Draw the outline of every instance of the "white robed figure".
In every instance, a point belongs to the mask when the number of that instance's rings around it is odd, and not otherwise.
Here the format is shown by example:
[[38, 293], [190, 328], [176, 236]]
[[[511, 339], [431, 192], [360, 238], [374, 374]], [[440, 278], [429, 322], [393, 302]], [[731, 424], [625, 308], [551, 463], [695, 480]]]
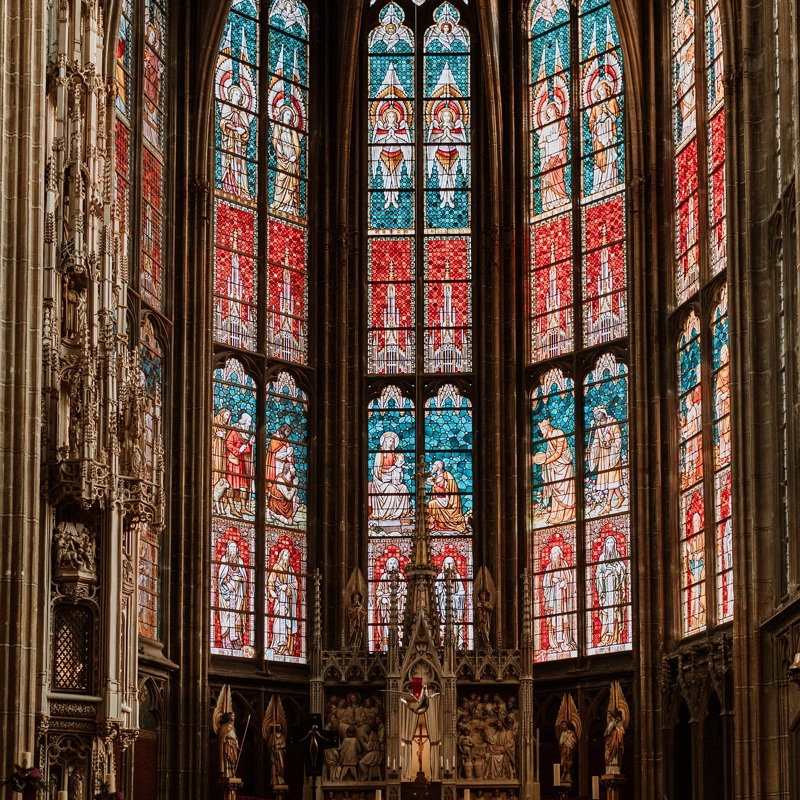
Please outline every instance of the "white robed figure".
[[550, 552], [550, 561], [542, 580], [547, 618], [547, 625], [550, 638], [550, 649], [556, 651], [568, 651], [574, 649], [576, 645], [571, 628], [571, 614], [573, 610], [573, 597], [570, 568], [560, 545], [554, 545]]
[[620, 553], [614, 536], [609, 536], [604, 541], [603, 550], [598, 560], [595, 576], [595, 585], [598, 595], [601, 626], [599, 645], [604, 646], [624, 643], [624, 618], [627, 595], [627, 569]]
[[463, 579], [458, 570], [454, 558], [447, 555], [443, 560], [440, 571], [436, 577], [435, 586], [436, 599], [438, 611], [442, 625], [446, 621], [447, 607], [447, 581], [448, 577], [452, 579], [450, 590], [450, 606], [452, 614], [452, 620], [456, 633], [456, 647], [464, 646], [464, 627], [466, 599], [466, 592]]
[[218, 612], [222, 647], [237, 650], [243, 648], [246, 628], [245, 620], [247, 575], [239, 551], [237, 542], [230, 539], [220, 563], [217, 575], [218, 595], [220, 608]]
[[394, 555], [386, 560], [384, 570], [376, 588], [377, 621], [379, 632], [379, 646], [384, 647], [388, 646], [391, 617], [392, 597], [392, 575], [396, 572], [397, 582], [397, 595], [396, 599], [397, 611], [399, 621], [403, 620], [406, 594], [406, 583], [404, 575], [400, 572], [400, 562]]
[[403, 454], [396, 452], [399, 442], [399, 436], [390, 430], [381, 435], [379, 444], [380, 450], [375, 454], [372, 473], [373, 479], [369, 487], [371, 512], [370, 518], [376, 520], [399, 520], [411, 517], [410, 493], [404, 481], [405, 459]]
[[279, 655], [295, 655], [295, 650], [298, 627], [298, 579], [290, 561], [290, 551], [285, 547], [280, 552], [277, 560], [269, 575], [267, 582], [267, 593], [269, 600], [273, 602], [272, 613], [272, 628], [267, 646]]

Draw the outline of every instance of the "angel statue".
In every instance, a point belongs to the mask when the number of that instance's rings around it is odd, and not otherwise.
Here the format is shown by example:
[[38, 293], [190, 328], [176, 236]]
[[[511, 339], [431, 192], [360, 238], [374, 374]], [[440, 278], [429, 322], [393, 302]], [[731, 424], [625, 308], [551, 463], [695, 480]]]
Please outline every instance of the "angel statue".
[[571, 785], [573, 781], [572, 774], [574, 751], [580, 738], [582, 729], [581, 721], [574, 700], [570, 694], [564, 694], [556, 721], [556, 733], [560, 750], [560, 765], [562, 785]]
[[238, 765], [240, 750], [239, 744], [234, 724], [235, 719], [230, 686], [226, 684], [222, 688], [216, 704], [213, 716], [213, 729], [218, 738], [219, 748], [219, 774], [225, 778], [235, 778], [236, 769]]
[[624, 735], [630, 721], [630, 711], [619, 682], [615, 681], [611, 684], [609, 704], [607, 711], [607, 722], [605, 734], [605, 752], [606, 774], [613, 775], [621, 774], [621, 761], [624, 750]]
[[262, 733], [270, 752], [271, 775], [270, 779], [273, 789], [286, 789], [284, 773], [285, 769], [286, 733], [287, 727], [285, 713], [279, 696], [273, 695], [270, 699], [265, 715], [262, 727]]

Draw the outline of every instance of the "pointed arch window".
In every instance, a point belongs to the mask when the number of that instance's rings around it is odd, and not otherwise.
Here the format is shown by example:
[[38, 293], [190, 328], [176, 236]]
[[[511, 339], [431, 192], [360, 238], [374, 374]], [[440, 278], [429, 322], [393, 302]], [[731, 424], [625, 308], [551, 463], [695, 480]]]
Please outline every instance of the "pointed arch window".
[[671, 5], [673, 96], [673, 141], [675, 161], [675, 320], [680, 332], [677, 343], [678, 427], [677, 481], [679, 485], [678, 527], [680, 532], [679, 572], [681, 576], [680, 626], [684, 635], [694, 634], [712, 625], [728, 622], [733, 618], [733, 586], [731, 492], [730, 366], [726, 275], [727, 253], [724, 56], [720, 10], [718, 0], [674, 0]]
[[[411, 538], [415, 525], [426, 525], [431, 535], [431, 560], [436, 570], [437, 610], [442, 621], [447, 613], [443, 576], [452, 570], [456, 579], [451, 601], [458, 648], [472, 647], [472, 533], [473, 497], [471, 373], [472, 369], [472, 61], [471, 34], [464, 18], [465, 2], [412, 3], [377, 2], [367, 34], [368, 114], [365, 131], [368, 151], [367, 206], [368, 357], [367, 370], [369, 461], [367, 496], [370, 649], [379, 650], [387, 646], [393, 570], [404, 576], [411, 555]], [[405, 591], [402, 579], [398, 585], [397, 605], [402, 619]]]
[[[138, 363], [142, 391], [132, 407], [145, 409], [141, 464], [122, 465], [134, 478], [141, 471], [153, 507], [151, 516], [138, 527], [138, 611], [140, 636], [155, 640], [161, 639], [160, 606], [161, 598], [160, 563], [162, 552], [161, 532], [164, 526], [164, 432], [166, 421], [162, 399], [165, 394], [165, 365], [169, 356], [169, 331], [173, 320], [169, 298], [171, 276], [164, 221], [168, 205], [169, 168], [167, 162], [167, 70], [168, 13], [162, 0], [123, 0], [120, 11], [116, 52], [116, 95], [113, 128], [114, 136], [117, 255], [122, 273], [129, 276], [129, 335], [134, 345], [138, 344]], [[141, 186], [141, 203], [134, 206], [132, 186]]]
[[532, 446], [531, 469], [532, 486], [529, 561], [534, 590], [534, 649], [536, 662], [630, 650], [631, 628], [627, 334], [626, 173], [622, 55], [615, 16], [608, 0], [535, 0], [528, 6], [530, 161], [530, 231], [528, 280]]
[[308, 119], [310, 14], [306, 5], [296, 0], [233, 0], [222, 36], [215, 75], [214, 303], [213, 332], [215, 344], [212, 502], [211, 647], [212, 654], [302, 663], [306, 658], [308, 479], [308, 257]]

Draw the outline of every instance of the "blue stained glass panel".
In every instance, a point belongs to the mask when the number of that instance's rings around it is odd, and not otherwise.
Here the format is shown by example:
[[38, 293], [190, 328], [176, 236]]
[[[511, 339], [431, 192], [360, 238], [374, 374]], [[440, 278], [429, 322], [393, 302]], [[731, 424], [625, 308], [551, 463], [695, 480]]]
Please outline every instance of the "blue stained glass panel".
[[[582, 10], [580, 25], [580, 51], [581, 61], [585, 62], [596, 54], [601, 55], [607, 51], [618, 48], [620, 44], [616, 21], [612, 10], [608, 2], [598, 3], [593, 11]], [[621, 55], [616, 57], [621, 61]]]
[[231, 12], [228, 17], [222, 40], [221, 51], [235, 59], [249, 64], [256, 67], [259, 62], [259, 43], [258, 32], [259, 26], [256, 20]]
[[369, 502], [369, 530], [371, 535], [410, 535], [413, 531], [415, 496], [415, 474], [416, 470], [415, 439], [416, 420], [413, 402], [396, 386], [391, 385], [384, 388], [380, 395], [369, 403], [367, 424], [368, 438], [368, 450], [367, 474]]
[[465, 28], [460, 25], [460, 13], [450, 2], [444, 2], [434, 12], [433, 17], [434, 23], [426, 32], [424, 42], [426, 52], [433, 53], [468, 53], [470, 44], [469, 33]]
[[299, 38], [308, 39], [309, 33], [309, 15], [305, 4], [297, 0], [273, 0], [270, 7], [269, 18], [270, 25], [279, 30], [285, 31]]
[[308, 86], [308, 47], [306, 42], [299, 41], [277, 31], [270, 31], [269, 44], [269, 69], [272, 74], [282, 75], [289, 81], [299, 88]]
[[682, 396], [700, 383], [700, 335], [699, 322], [692, 312], [680, 341], [679, 366], [679, 391]]
[[544, 375], [532, 396], [532, 477], [535, 527], [570, 522], [575, 519], [575, 402], [573, 381], [557, 369], [552, 369]]
[[453, 386], [447, 383], [426, 404], [425, 427], [426, 510], [433, 532], [465, 533], [470, 529], [472, 512], [473, 470], [472, 448], [473, 442], [473, 420], [471, 403]]
[[[530, 19], [529, 23], [531, 32], [534, 37], [539, 37], [553, 28], [569, 22], [569, 0], [538, 0], [531, 4]], [[538, 64], [538, 60], [533, 62]]]
[[308, 460], [308, 401], [304, 392], [298, 388], [290, 372], [281, 372], [267, 384], [266, 420], [265, 426], [267, 439], [265, 451], [266, 469], [267, 523], [273, 526], [305, 529], [307, 518]]

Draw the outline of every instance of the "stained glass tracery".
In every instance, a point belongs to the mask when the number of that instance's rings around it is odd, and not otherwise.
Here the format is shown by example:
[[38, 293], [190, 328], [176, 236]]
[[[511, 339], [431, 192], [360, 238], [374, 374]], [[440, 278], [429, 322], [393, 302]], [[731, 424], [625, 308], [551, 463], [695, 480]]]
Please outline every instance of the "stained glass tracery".
[[[262, 64], [262, 28], [259, 5], [251, 0], [234, 2], [226, 24], [216, 69], [215, 262], [215, 338], [218, 343], [250, 350], [259, 349], [260, 336], [267, 356], [303, 365], [307, 359], [307, 268], [308, 254], [307, 209], [308, 150], [307, 143], [308, 101], [308, 13], [305, 5], [294, 0], [275, 0], [269, 5], [264, 52], [267, 62]], [[259, 169], [266, 171], [266, 197], [259, 199]], [[267, 122], [259, 128], [258, 117], [261, 102], [266, 102]], [[263, 313], [263, 331], [259, 331], [259, 313]]]
[[[679, 426], [679, 465], [682, 584], [682, 626], [684, 634], [691, 634], [711, 624], [730, 621], [733, 614], [729, 348], [726, 286], [717, 287], [717, 301], [709, 319], [688, 308], [688, 301], [727, 267], [727, 239], [725, 169], [725, 100], [723, 42], [720, 9], [718, 0], [675, 0], [671, 5], [675, 171], [676, 298], [686, 322], [678, 344]], [[704, 441], [712, 441], [713, 464], [703, 464]], [[715, 558], [709, 562], [705, 552], [713, 543]], [[708, 406], [704, 417], [701, 410], [704, 398]]]
[[410, 20], [399, 4], [387, 1], [378, 11], [367, 37], [368, 115], [368, 252], [368, 370], [369, 374], [405, 376], [407, 383], [382, 386], [368, 405], [368, 561], [370, 649], [379, 650], [387, 647], [389, 616], [394, 601], [402, 620], [405, 572], [411, 552], [411, 537], [416, 521], [426, 524], [431, 534], [431, 557], [438, 574], [435, 583], [437, 609], [441, 618], [452, 612], [458, 648], [472, 647], [472, 406], [462, 389], [447, 381], [427, 389], [424, 408], [415, 408], [416, 382], [422, 374], [450, 375], [472, 372], [472, 290], [471, 39], [458, 2], [442, 2]]
[[[608, 351], [592, 359], [593, 366], [577, 379], [553, 359], [573, 355], [577, 366], [582, 349], [623, 340], [627, 337], [626, 168], [622, 55], [615, 16], [607, 0], [534, 0], [529, 7], [530, 235], [530, 359], [540, 372], [532, 393], [532, 527], [529, 556], [534, 588], [534, 649], [537, 662], [631, 649], [631, 623], [627, 368], [622, 360]], [[586, 635], [579, 635], [579, 616], [586, 614]]]

